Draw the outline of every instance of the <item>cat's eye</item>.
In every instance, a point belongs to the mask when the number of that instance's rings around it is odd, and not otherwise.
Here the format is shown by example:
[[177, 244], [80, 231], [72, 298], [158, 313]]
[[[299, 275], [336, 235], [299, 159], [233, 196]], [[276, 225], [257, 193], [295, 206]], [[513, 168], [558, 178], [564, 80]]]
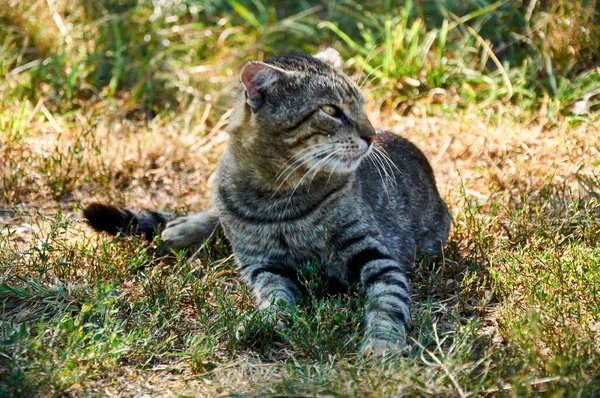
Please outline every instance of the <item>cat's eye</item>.
[[341, 117], [343, 114], [341, 110], [336, 106], [332, 105], [325, 105], [321, 106], [321, 109], [327, 114], [334, 117]]

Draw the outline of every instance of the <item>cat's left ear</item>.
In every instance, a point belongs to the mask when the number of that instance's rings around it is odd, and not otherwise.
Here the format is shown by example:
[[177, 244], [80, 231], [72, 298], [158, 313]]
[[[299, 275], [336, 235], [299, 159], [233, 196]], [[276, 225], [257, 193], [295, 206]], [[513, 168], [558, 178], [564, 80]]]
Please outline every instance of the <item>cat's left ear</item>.
[[341, 70], [343, 62], [339, 52], [332, 48], [328, 48], [314, 55], [314, 57], [328, 64], [337, 70]]
[[256, 111], [261, 107], [268, 92], [269, 88], [276, 84], [287, 72], [284, 70], [262, 62], [256, 61], [251, 61], [244, 66], [241, 72], [241, 80], [246, 92], [246, 101], [251, 108]]

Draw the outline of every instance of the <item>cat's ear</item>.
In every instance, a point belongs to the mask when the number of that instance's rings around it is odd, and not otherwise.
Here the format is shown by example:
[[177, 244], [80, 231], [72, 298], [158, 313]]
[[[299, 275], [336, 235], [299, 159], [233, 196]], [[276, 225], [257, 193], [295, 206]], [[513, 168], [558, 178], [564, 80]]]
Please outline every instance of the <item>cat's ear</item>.
[[255, 111], [261, 107], [264, 101], [264, 96], [266, 91], [280, 80], [287, 72], [284, 70], [262, 62], [255, 61], [251, 61], [244, 66], [241, 72], [241, 80], [246, 92], [246, 100], [249, 106]]
[[314, 55], [314, 57], [328, 64], [338, 70], [340, 70], [343, 62], [339, 52], [332, 48], [328, 48]]

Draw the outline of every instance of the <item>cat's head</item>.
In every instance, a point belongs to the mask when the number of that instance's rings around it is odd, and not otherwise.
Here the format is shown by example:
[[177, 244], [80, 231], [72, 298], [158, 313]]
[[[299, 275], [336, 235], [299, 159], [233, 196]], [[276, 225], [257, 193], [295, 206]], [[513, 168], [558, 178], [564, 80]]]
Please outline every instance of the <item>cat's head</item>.
[[308, 173], [308, 177], [353, 172], [363, 158], [368, 155], [375, 139], [375, 131], [364, 111], [365, 100], [356, 84], [341, 71], [341, 58], [335, 50], [328, 49], [313, 56], [301, 54], [278, 56], [263, 62], [248, 62], [241, 71], [241, 91], [236, 103], [229, 128], [233, 144], [245, 155], [247, 163], [262, 169], [264, 175], [286, 172], [291, 176], [277, 175], [278, 178], [286, 178], [291, 181]]

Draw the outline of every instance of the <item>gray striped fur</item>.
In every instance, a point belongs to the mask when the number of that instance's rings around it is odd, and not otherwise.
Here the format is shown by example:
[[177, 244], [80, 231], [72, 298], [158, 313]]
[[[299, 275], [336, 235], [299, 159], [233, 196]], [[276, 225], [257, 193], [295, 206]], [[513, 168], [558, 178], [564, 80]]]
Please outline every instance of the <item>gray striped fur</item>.
[[[364, 138], [375, 133], [363, 109], [364, 100], [357, 86], [333, 65], [307, 55], [291, 55], [274, 58], [264, 64], [252, 65], [251, 76], [245, 76], [247, 69], [242, 72], [242, 89], [236, 101], [229, 131], [231, 138], [219, 164], [213, 190], [214, 203], [226, 235], [230, 242], [243, 277], [251, 288], [260, 308], [280, 308], [275, 303], [295, 304], [298, 288], [296, 274], [300, 265], [316, 258], [327, 270], [330, 279], [342, 286], [359, 282], [368, 297], [365, 319], [367, 329], [363, 350], [376, 352], [403, 347], [406, 328], [409, 322], [410, 291], [406, 273], [414, 260], [415, 249], [428, 254], [438, 253], [446, 241], [451, 219], [446, 206], [438, 194], [432, 170], [422, 152], [407, 140], [384, 131], [378, 131], [374, 150]], [[332, 103], [344, 113], [342, 118], [331, 117], [319, 107]]]

